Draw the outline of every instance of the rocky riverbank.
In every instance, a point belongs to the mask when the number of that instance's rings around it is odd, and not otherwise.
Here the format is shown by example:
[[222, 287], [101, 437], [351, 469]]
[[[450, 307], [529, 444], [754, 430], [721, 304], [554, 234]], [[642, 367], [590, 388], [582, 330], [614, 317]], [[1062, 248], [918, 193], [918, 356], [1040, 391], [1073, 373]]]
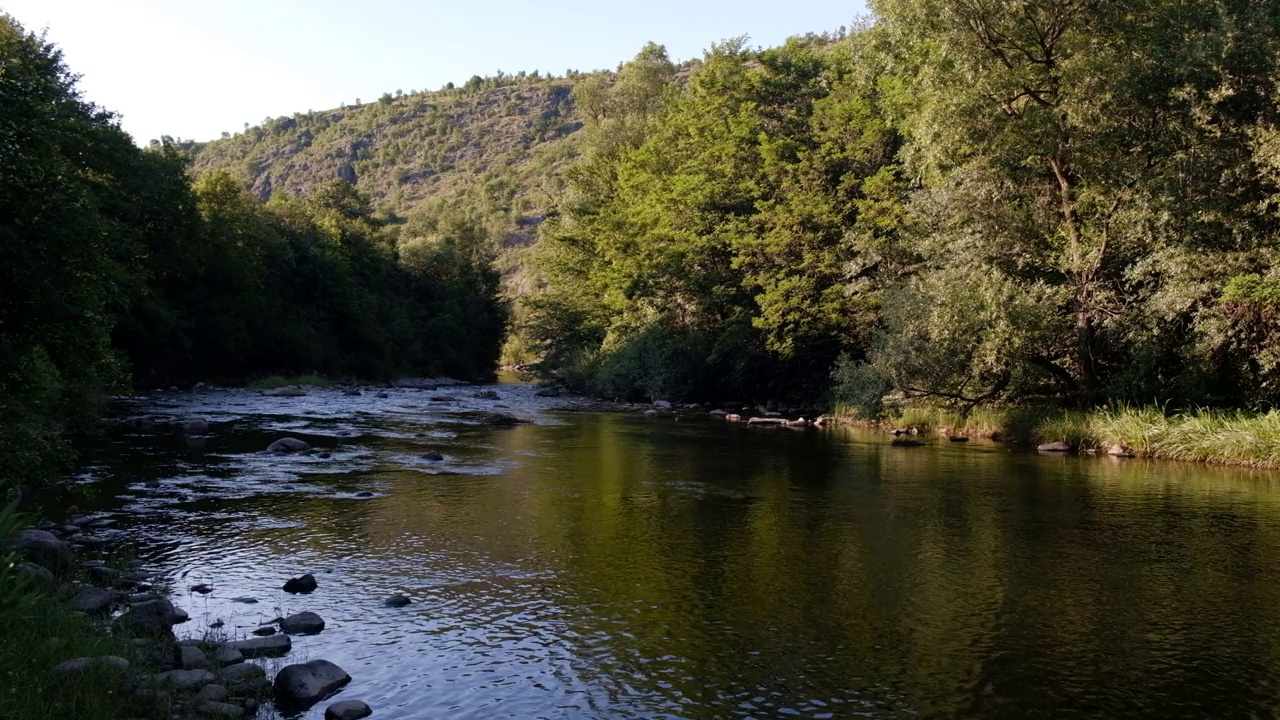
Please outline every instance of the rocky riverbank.
[[[48, 519], [18, 532], [4, 544], [12, 560], [0, 578], [0, 595], [14, 588], [22, 591], [22, 602], [0, 606], [0, 620], [5, 626], [22, 620], [14, 613], [29, 605], [41, 613], [84, 624], [72, 643], [61, 637], [31, 637], [25, 641], [31, 648], [28, 671], [41, 681], [101, 697], [73, 700], [74, 707], [99, 707], [93, 717], [104, 720], [115, 717], [198, 718], [249, 718], [268, 705], [288, 714], [306, 710], [329, 698], [352, 680], [337, 664], [321, 659], [286, 665], [293, 644], [290, 636], [319, 634], [327, 625], [317, 613], [305, 611], [274, 619], [241, 639], [224, 633], [221, 621], [196, 628], [188, 612], [172, 604], [172, 589], [156, 582], [142, 561], [128, 559], [129, 551], [111, 531], [116, 521], [109, 517], [72, 514], [59, 523]], [[357, 720], [373, 712], [362, 700], [346, 699], [327, 706], [325, 720]], [[324, 591], [312, 575], [288, 580], [282, 590], [302, 596]], [[111, 654], [76, 654], [85, 645], [111, 648]], [[7, 629], [5, 654], [12, 653], [16, 625]], [[52, 708], [68, 698], [49, 698], [50, 717], [65, 716]], [[408, 599], [397, 596], [386, 599], [386, 605], [403, 607]], [[212, 591], [203, 583], [189, 588], [196, 595]]]

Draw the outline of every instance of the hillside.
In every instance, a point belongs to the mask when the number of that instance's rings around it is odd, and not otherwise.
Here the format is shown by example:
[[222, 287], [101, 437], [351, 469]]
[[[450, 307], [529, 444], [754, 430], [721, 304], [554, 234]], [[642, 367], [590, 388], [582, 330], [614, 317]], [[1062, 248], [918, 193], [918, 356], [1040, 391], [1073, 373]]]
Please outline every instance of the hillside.
[[507, 247], [527, 245], [549, 201], [560, 187], [559, 170], [576, 157], [580, 122], [575, 115], [571, 94], [574, 83], [586, 75], [552, 78], [523, 74], [471, 79], [464, 87], [386, 96], [374, 102], [277, 118], [213, 142], [185, 144], [197, 175], [213, 169], [229, 170], [264, 200], [277, 193], [304, 194], [335, 178], [343, 178], [368, 194], [379, 211], [403, 218], [444, 203], [452, 209], [478, 212], [491, 232]]

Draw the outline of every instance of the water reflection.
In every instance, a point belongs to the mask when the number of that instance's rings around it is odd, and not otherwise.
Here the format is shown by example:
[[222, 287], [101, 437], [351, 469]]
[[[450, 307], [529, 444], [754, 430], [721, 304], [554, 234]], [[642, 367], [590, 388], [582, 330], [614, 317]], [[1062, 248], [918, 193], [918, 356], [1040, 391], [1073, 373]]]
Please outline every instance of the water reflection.
[[[209, 581], [215, 593], [181, 597], [196, 626], [223, 619], [241, 634], [281, 613], [313, 609], [328, 621], [320, 636], [296, 638], [294, 657], [333, 659], [355, 678], [342, 697], [365, 699], [381, 717], [531, 718], [918, 717], [1270, 717], [1277, 712], [1278, 551], [1280, 494], [1273, 475], [1206, 467], [1017, 454], [995, 445], [892, 448], [880, 437], [850, 432], [753, 431], [709, 421], [552, 413], [528, 388], [502, 386], [496, 403], [456, 388], [448, 406], [407, 389], [379, 402], [325, 391], [295, 400], [216, 392], [148, 400], [134, 411], [206, 415], [216, 424], [205, 448], [189, 448], [173, 437], [136, 434], [118, 439], [91, 458], [88, 471], [107, 492], [102, 504], [128, 511], [123, 528], [180, 587]], [[306, 438], [333, 455], [274, 457], [256, 453], [284, 431]], [[536, 423], [502, 430], [477, 426], [469, 414], [501, 403]], [[321, 588], [311, 596], [288, 596], [278, 590], [285, 577], [314, 571]], [[382, 607], [391, 591], [414, 598], [407, 609]], [[444, 462], [423, 461], [428, 449], [442, 453]]]

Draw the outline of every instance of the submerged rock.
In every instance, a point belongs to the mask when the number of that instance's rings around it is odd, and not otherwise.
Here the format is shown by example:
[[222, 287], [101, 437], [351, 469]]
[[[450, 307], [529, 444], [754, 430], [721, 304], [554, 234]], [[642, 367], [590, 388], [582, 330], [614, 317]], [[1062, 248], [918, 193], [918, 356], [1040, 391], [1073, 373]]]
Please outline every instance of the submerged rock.
[[438, 452], [431, 451], [422, 455], [423, 459], [433, 462], [443, 461], [444, 459], [443, 455]]
[[251, 632], [253, 635], [262, 637], [275, 635], [277, 631], [275, 627], [269, 625], [260, 626]]
[[499, 400], [500, 396], [495, 391], [487, 390], [474, 393], [473, 396], [476, 399], [495, 400]]
[[278, 388], [261, 391], [264, 396], [279, 397], [301, 397], [307, 394], [302, 388], [295, 386], [287, 386]]
[[301, 452], [309, 450], [311, 446], [307, 443], [301, 440], [290, 437], [286, 437], [275, 441], [268, 446], [266, 452], [280, 454], [296, 452]]
[[892, 440], [890, 444], [896, 447], [917, 447], [924, 446], [925, 442], [917, 439], [898, 437]]
[[350, 676], [337, 665], [329, 661], [320, 659], [303, 664], [286, 665], [277, 675], [274, 684], [277, 700], [287, 707], [305, 710], [351, 681]]
[[480, 420], [481, 424], [493, 427], [513, 427], [516, 425], [527, 422], [509, 414], [501, 413], [487, 413], [480, 416]]
[[404, 607], [412, 603], [410, 598], [402, 594], [397, 593], [391, 595], [384, 599], [384, 605], [388, 607], [397, 608]]
[[1072, 446], [1065, 442], [1058, 441], [1054, 442], [1046, 443], [1037, 446], [1037, 450], [1041, 452], [1052, 453], [1068, 453], [1072, 451]]
[[317, 613], [305, 611], [287, 617], [280, 623], [281, 631], [290, 634], [317, 634], [325, 628], [325, 622]]
[[297, 578], [293, 578], [289, 580], [284, 584], [282, 589], [286, 592], [295, 594], [313, 592], [318, 586], [314, 576], [308, 573]]
[[192, 418], [185, 421], [182, 426], [183, 433], [187, 435], [202, 435], [207, 434], [209, 430], [209, 426], [207, 421], [201, 418]]
[[352, 700], [336, 703], [329, 706], [326, 710], [324, 716], [325, 720], [358, 720], [370, 716], [372, 712], [371, 708], [365, 703], [361, 701]]

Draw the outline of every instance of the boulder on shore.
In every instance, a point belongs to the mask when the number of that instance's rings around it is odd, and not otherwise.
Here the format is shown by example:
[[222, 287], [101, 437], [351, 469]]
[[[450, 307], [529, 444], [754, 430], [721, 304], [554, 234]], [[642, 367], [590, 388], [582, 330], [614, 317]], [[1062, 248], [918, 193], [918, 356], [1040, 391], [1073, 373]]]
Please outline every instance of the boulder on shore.
[[110, 611], [114, 601], [114, 594], [98, 587], [85, 587], [74, 594], [69, 602], [73, 610], [90, 614], [104, 614]]
[[99, 657], [81, 657], [63, 662], [54, 668], [55, 673], [61, 675], [67, 675], [81, 672], [91, 668], [108, 668], [120, 671], [128, 670], [129, 662], [124, 658], [116, 656], [101, 656]]
[[289, 616], [283, 619], [280, 624], [281, 631], [288, 634], [303, 634], [310, 635], [317, 634], [325, 628], [325, 622], [318, 614], [308, 611], [304, 611]]
[[297, 578], [293, 578], [287, 581], [283, 586], [282, 590], [293, 594], [313, 592], [318, 586], [314, 576], [308, 573]]
[[369, 716], [373, 713], [371, 709], [365, 702], [352, 700], [340, 702], [329, 706], [326, 710], [324, 716], [324, 720], [359, 720]]
[[17, 536], [9, 545], [7, 549], [18, 551], [24, 555], [32, 562], [55, 572], [64, 570], [72, 565], [72, 555], [70, 549], [54, 535], [46, 530], [27, 529], [20, 532]]
[[308, 451], [311, 447], [309, 444], [296, 438], [286, 437], [278, 440], [272, 443], [267, 447], [266, 451], [270, 453], [282, 454], [287, 453]]
[[305, 710], [350, 682], [351, 677], [337, 665], [329, 661], [321, 659], [302, 664], [288, 665], [277, 674], [274, 684], [275, 691], [278, 702], [286, 707]]

